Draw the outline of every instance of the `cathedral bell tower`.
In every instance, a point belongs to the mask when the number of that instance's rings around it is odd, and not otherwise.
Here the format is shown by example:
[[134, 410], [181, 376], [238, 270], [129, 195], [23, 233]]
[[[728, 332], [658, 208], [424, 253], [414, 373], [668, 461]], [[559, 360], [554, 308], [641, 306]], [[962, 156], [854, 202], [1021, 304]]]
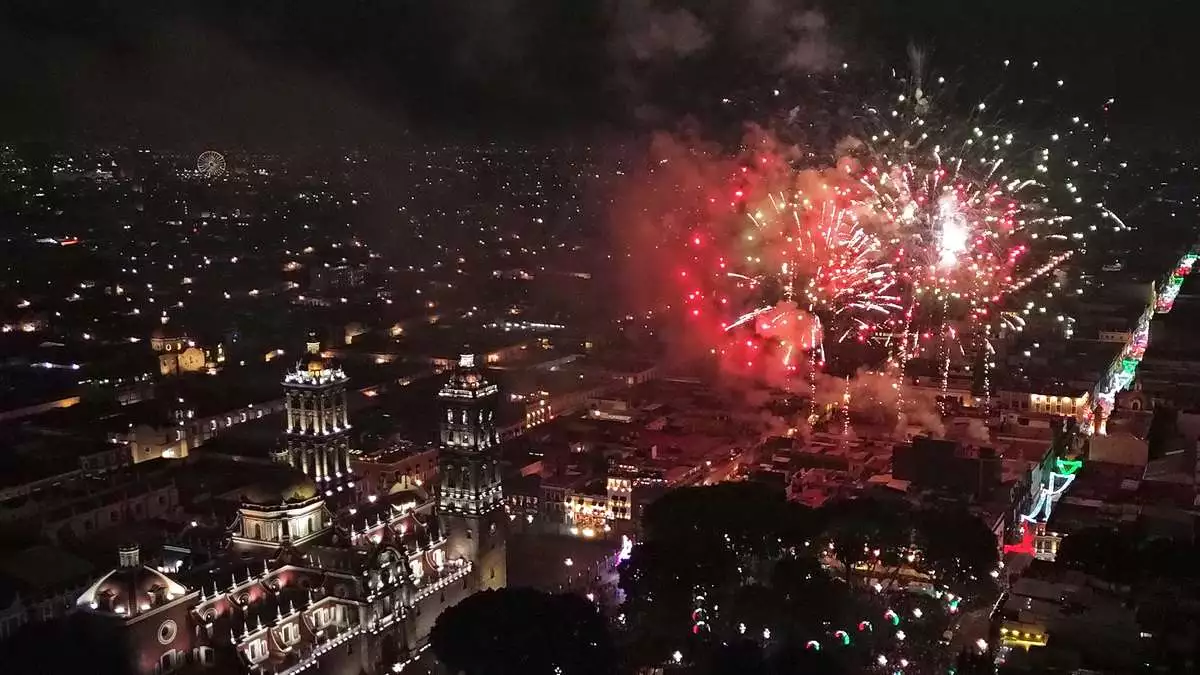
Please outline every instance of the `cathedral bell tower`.
[[441, 409], [440, 427], [439, 482], [437, 493], [438, 512], [447, 541], [447, 554], [452, 559], [461, 557], [475, 564], [477, 588], [499, 588], [506, 585], [505, 519], [499, 462], [496, 457], [498, 442], [496, 425], [497, 387], [486, 380], [475, 366], [473, 355], [462, 355], [456, 370], [438, 395]]
[[283, 382], [287, 419], [285, 447], [275, 454], [276, 460], [290, 465], [312, 478], [323, 492], [338, 492], [348, 487], [351, 480], [348, 413], [346, 388], [348, 379], [343, 370], [322, 357], [320, 341], [310, 337], [304, 357], [294, 369], [286, 374]]

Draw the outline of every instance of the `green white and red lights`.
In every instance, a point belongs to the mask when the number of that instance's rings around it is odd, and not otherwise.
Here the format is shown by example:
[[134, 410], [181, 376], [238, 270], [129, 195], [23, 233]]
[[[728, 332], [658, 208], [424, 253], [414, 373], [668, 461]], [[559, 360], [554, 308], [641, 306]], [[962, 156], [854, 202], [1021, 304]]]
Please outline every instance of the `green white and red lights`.
[[[1114, 409], [1117, 395], [1131, 385], [1149, 342], [1151, 322], [1155, 313], [1169, 313], [1184, 281], [1191, 273], [1200, 255], [1189, 250], [1177, 263], [1165, 286], [1158, 290], [1139, 319], [1135, 330], [1116, 359], [1091, 393], [1089, 403], [1081, 409], [1078, 415], [1080, 429], [1084, 434], [1107, 435], [1107, 420]], [[1034, 530], [1027, 523], [1043, 523], [1048, 521], [1054, 505], [1071, 485], [1085, 462], [1081, 459], [1059, 455], [1053, 458], [1052, 466], [1044, 467], [1041, 487], [1030, 510], [1021, 516], [1022, 542], [1004, 547], [1006, 552], [1032, 553]], [[1067, 443], [1058, 452], [1065, 452], [1071, 444]]]

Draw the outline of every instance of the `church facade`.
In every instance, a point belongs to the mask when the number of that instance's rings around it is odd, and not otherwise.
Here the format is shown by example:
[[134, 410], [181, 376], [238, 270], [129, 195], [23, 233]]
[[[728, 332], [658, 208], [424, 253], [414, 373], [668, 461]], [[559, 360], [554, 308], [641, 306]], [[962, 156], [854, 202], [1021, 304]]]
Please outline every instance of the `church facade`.
[[99, 579], [77, 600], [76, 609], [95, 627], [123, 646], [132, 671], [140, 675], [187, 673], [278, 675], [389, 673], [422, 652], [439, 613], [480, 589], [502, 587], [506, 581], [506, 531], [495, 437], [496, 391], [466, 357], [439, 394], [442, 411], [439, 483], [434, 495], [414, 487], [334, 509], [326, 498], [332, 482], [351, 478], [338, 441], [322, 443], [348, 427], [345, 417], [329, 416], [331, 434], [317, 434], [317, 443], [293, 442], [293, 434], [323, 429], [324, 407], [306, 401], [300, 415], [309, 417], [300, 428], [297, 416], [288, 414], [287, 465], [277, 465], [271, 479], [248, 488], [214, 563], [169, 574], [144, 564], [136, 547], [121, 549], [118, 567]]

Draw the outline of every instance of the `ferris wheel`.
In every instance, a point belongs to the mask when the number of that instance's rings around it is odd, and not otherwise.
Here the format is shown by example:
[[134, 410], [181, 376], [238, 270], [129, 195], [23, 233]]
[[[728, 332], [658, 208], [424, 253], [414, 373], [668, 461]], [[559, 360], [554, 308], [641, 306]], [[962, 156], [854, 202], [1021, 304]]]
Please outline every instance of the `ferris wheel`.
[[225, 159], [219, 152], [208, 150], [201, 153], [198, 158], [196, 169], [199, 174], [210, 178], [219, 176], [224, 174], [226, 169], [226, 163]]

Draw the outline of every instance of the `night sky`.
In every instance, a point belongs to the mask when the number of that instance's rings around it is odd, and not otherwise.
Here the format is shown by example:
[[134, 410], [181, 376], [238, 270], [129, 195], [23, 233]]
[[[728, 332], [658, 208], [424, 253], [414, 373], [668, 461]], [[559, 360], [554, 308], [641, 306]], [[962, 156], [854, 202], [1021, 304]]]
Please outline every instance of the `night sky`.
[[1188, 138], [1200, 114], [1191, 69], [1200, 60], [1191, 1], [1019, 0], [980, 3], [963, 0], [848, 0], [821, 4], [783, 0], [275, 0], [139, 1], [7, 0], [0, 9], [0, 139], [141, 140], [182, 144], [237, 143], [251, 146], [398, 143], [415, 136], [446, 133], [493, 137], [583, 134], [593, 130], [668, 126], [686, 114], [703, 118], [711, 103], [744, 87], [768, 87], [836, 69], [844, 60], [863, 68], [906, 67], [905, 46], [913, 41], [929, 51], [934, 69], [953, 74], [1005, 58], [1040, 59], [1068, 79], [1080, 101], [1118, 97], [1120, 121], [1163, 138]]

